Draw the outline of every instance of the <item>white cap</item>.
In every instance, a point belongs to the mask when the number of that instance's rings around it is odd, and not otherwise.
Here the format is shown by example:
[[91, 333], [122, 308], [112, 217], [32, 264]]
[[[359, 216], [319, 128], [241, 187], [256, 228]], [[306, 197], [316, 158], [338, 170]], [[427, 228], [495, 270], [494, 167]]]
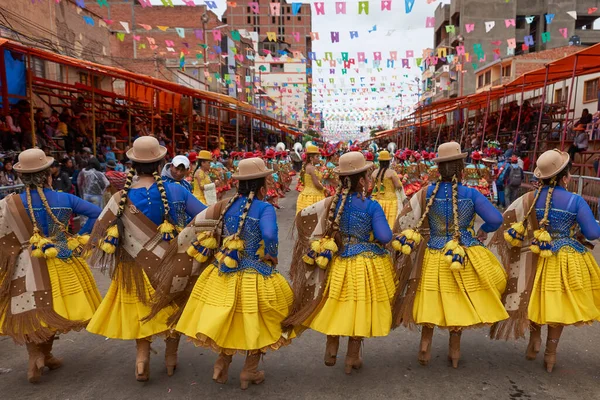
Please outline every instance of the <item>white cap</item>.
[[173, 166], [178, 167], [182, 165], [184, 165], [187, 170], [190, 166], [190, 163], [188, 158], [186, 156], [180, 155], [178, 155], [174, 157], [171, 163]]

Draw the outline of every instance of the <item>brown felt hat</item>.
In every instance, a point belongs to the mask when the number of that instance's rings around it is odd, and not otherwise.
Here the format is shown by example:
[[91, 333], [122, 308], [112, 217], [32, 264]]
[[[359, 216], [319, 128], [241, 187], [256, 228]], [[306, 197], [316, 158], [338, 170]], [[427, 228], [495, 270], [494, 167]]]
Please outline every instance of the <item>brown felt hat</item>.
[[467, 157], [468, 153], [462, 152], [460, 144], [456, 142], [452, 141], [447, 143], [441, 144], [438, 148], [438, 157], [433, 159], [434, 162], [439, 163], [463, 159]]
[[340, 157], [339, 162], [339, 167], [334, 168], [334, 172], [341, 176], [345, 176], [354, 175], [363, 172], [367, 170], [373, 166], [373, 162], [367, 162], [364, 156], [361, 152], [356, 151], [352, 151], [344, 154]]
[[243, 180], [247, 180], [256, 179], [267, 176], [273, 173], [273, 169], [268, 169], [262, 159], [257, 157], [252, 158], [244, 159], [239, 162], [238, 168], [238, 172], [232, 175], [232, 179]]
[[156, 138], [149, 136], [144, 136], [135, 140], [131, 149], [126, 152], [127, 158], [134, 162], [143, 163], [152, 163], [163, 159], [167, 152], [166, 147], [160, 145]]
[[535, 177], [539, 179], [548, 179], [557, 175], [566, 168], [570, 161], [570, 157], [568, 153], [555, 149], [544, 152], [538, 159], [536, 163], [536, 168], [534, 172]]
[[31, 148], [33, 149], [28, 149], [20, 153], [18, 157], [18, 162], [14, 164], [13, 169], [21, 173], [33, 173], [42, 171], [50, 167], [54, 163], [55, 159], [52, 157], [46, 155], [43, 150], [36, 148]]

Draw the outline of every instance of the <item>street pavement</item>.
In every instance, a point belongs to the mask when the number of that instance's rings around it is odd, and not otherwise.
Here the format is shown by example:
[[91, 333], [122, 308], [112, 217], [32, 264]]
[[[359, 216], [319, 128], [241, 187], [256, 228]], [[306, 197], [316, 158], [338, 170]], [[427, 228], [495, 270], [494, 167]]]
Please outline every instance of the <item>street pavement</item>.
[[[346, 339], [341, 341], [338, 365], [327, 368], [323, 363], [325, 336], [309, 330], [286, 348], [265, 355], [261, 367], [266, 371], [266, 381], [243, 392], [239, 387], [239, 375], [243, 362], [242, 355], [235, 356], [230, 371], [229, 382], [224, 386], [211, 381], [213, 363], [217, 357], [212, 351], [196, 347], [183, 339], [180, 347], [178, 368], [172, 378], [167, 377], [164, 365], [164, 342], [157, 340], [152, 345], [158, 354], [152, 354], [150, 382], [138, 383], [134, 377], [135, 345], [133, 341], [108, 340], [84, 331], [62, 335], [55, 345], [54, 354], [64, 359], [64, 367], [55, 371], [46, 371], [38, 385], [29, 384], [26, 379], [27, 357], [25, 347], [15, 346], [10, 338], [0, 337], [0, 400], [23, 399], [57, 399], [68, 400], [91, 399], [226, 399], [251, 398], [286, 399], [445, 399], [600, 399], [600, 347], [596, 344], [600, 336], [600, 328], [596, 325], [565, 328], [559, 347], [557, 366], [551, 375], [543, 370], [543, 347], [536, 361], [527, 361], [524, 356], [527, 343], [524, 339], [518, 342], [490, 341], [487, 329], [468, 330], [463, 333], [460, 365], [457, 370], [451, 368], [447, 360], [448, 333], [437, 330], [434, 336], [431, 361], [428, 367], [419, 366], [417, 359], [420, 333], [402, 328], [392, 331], [388, 337], [365, 340], [363, 352], [364, 367], [349, 377], [343, 373]], [[279, 202], [284, 208], [278, 212], [280, 248], [279, 269], [287, 278], [293, 245], [291, 234], [297, 193], [293, 191]], [[101, 292], [105, 293], [109, 285], [109, 278], [93, 270]]]

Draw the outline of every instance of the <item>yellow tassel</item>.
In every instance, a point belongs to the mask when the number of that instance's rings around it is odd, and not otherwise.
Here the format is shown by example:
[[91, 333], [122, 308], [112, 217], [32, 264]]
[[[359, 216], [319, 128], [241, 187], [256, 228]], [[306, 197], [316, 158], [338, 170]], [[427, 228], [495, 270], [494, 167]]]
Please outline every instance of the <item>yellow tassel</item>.
[[220, 263], [223, 263], [225, 256], [222, 252], [218, 252], [215, 256], [216, 260]]
[[44, 251], [44, 254], [45, 258], [50, 259], [56, 258], [58, 254], [58, 249], [57, 251], [56, 247], [51, 247]]
[[217, 243], [216, 239], [212, 236], [209, 237], [199, 241], [201, 245], [208, 249], [216, 249], [217, 247]]
[[321, 251], [321, 242], [317, 240], [316, 240], [311, 243], [311, 249], [317, 253], [320, 253]]
[[163, 223], [159, 225], [159, 228], [158, 228], [161, 233], [171, 233], [173, 232], [175, 228], [170, 222], [166, 221], [163, 222]]
[[231, 269], [235, 269], [237, 267], [238, 263], [233, 259], [227, 256], [227, 257], [224, 258], [223, 262], [227, 267]]
[[535, 253], [536, 254], [540, 254], [540, 250], [541, 252], [539, 245], [535, 244], [537, 245], [531, 245], [530, 248], [531, 252]]
[[336, 244], [334, 239], [330, 238], [326, 238], [323, 242], [322, 246], [322, 250], [329, 250], [333, 253], [335, 253], [338, 251], [338, 247]]
[[323, 256], [318, 256], [315, 261], [317, 264], [321, 269], [325, 269], [327, 266], [329, 262], [329, 259]]
[[446, 257], [445, 255], [445, 260], [448, 265], [451, 265], [452, 263], [453, 256], [451, 255], [447, 255]]
[[108, 228], [107, 231], [106, 235], [107, 237], [111, 237], [118, 238], [119, 236], [117, 225], [115, 224]]
[[88, 244], [90, 237], [90, 235], [78, 235], [77, 238], [80, 244], [84, 246]]
[[548, 258], [552, 256], [553, 254], [551, 250], [544, 250], [540, 251], [540, 257], [544, 258]]
[[459, 245], [459, 246], [454, 249], [453, 254], [458, 255], [462, 257], [465, 257], [466, 253], [463, 247]]
[[445, 252], [449, 251], [453, 251], [459, 247], [459, 242], [456, 240], [452, 240], [448, 242], [447, 242], [443, 250]]
[[200, 253], [197, 253], [194, 257], [194, 259], [200, 263], [203, 263], [207, 261], [208, 259], [208, 257], [207, 256]]
[[401, 250], [403, 254], [408, 255], [410, 255], [412, 251], [411, 247], [410, 246], [405, 244], [406, 245], [403, 245]]
[[113, 245], [109, 243], [105, 242], [103, 242], [100, 247], [102, 251], [103, 251], [108, 254], [112, 254], [115, 253], [116, 249], [117, 248]]
[[309, 265], [314, 265], [315, 260], [307, 255], [305, 255], [302, 257], [304, 262]]
[[523, 222], [521, 221], [519, 222], [513, 223], [511, 226], [516, 232], [520, 234], [524, 234], [525, 232], [525, 227]]
[[194, 246], [189, 246], [186, 252], [190, 257], [194, 257], [195, 258], [198, 253], [199, 255], [199, 253]]
[[31, 237], [29, 241], [31, 245], [36, 245], [39, 243], [42, 238], [42, 237], [38, 232], [34, 232], [34, 233]]
[[458, 271], [462, 269], [463, 267], [463, 266], [460, 262], [456, 261], [454, 262], [452, 262], [450, 266], [450, 270], [454, 271]]
[[540, 242], [551, 242], [552, 240], [551, 236], [549, 232], [543, 229], [539, 236], [539, 238], [538, 238]]
[[32, 251], [32, 256], [38, 258], [43, 258], [44, 256], [44, 254], [41, 248], [37, 247], [33, 250]]
[[401, 241], [395, 240], [393, 241], [392, 242], [392, 246], [394, 250], [398, 251], [402, 251], [402, 246], [400, 242]]
[[67, 244], [68, 249], [72, 251], [76, 250], [80, 245], [80, 244], [79, 240], [75, 237], [72, 237], [68, 239]]

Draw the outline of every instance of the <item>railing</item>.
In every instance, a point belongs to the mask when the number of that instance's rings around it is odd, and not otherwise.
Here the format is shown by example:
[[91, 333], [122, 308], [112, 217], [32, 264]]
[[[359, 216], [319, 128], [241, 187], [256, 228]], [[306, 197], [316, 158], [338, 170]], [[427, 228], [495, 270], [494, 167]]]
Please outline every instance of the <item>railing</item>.
[[[599, 207], [600, 199], [600, 178], [588, 176], [572, 175], [568, 185], [567, 190], [573, 193], [580, 195], [589, 205], [597, 219], [600, 219]], [[519, 196], [524, 194], [534, 188], [537, 182], [537, 180], [531, 172], [525, 172], [525, 181], [523, 182], [519, 192]]]
[[23, 184], [19, 184], [21, 185], [5, 186], [0, 186], [0, 199], [3, 198], [12, 193], [19, 193], [23, 190], [24, 186]]

